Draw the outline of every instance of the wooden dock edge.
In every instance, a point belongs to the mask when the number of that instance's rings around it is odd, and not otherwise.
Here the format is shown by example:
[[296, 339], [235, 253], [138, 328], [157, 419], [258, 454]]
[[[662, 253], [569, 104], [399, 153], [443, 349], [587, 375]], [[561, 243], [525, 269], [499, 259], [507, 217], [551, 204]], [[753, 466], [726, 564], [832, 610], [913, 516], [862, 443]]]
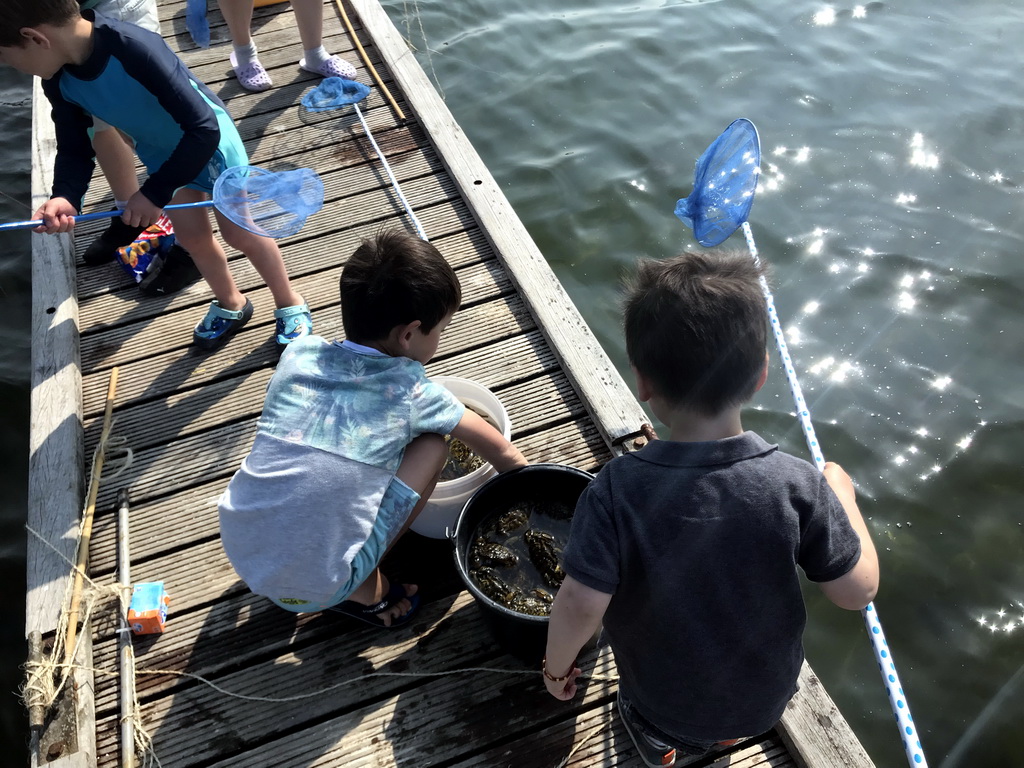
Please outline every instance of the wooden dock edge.
[[[416, 60], [414, 54], [377, 0], [349, 0], [428, 136], [534, 316], [608, 444], [616, 453], [623, 438], [635, 434], [647, 417], [533, 241], [504, 194]], [[874, 766], [852, 730], [805, 661], [800, 676], [800, 691], [790, 702], [776, 730], [800, 763], [811, 768]]]
[[807, 662], [804, 661], [798, 681], [800, 690], [791, 700], [775, 730], [789, 749], [792, 756], [804, 768], [874, 768], [874, 764], [849, 725]]
[[448, 171], [534, 317], [610, 448], [617, 453], [623, 440], [638, 433], [647, 416], [568, 295], [491, 174], [421, 68], [414, 55], [377, 0], [350, 0], [362, 23]]
[[[79, 324], [75, 266], [71, 235], [32, 235], [32, 279], [30, 437], [27, 558], [26, 638], [34, 631], [45, 637], [56, 631], [77, 548], [79, 521], [84, 499], [84, 468], [82, 384], [79, 350]], [[79, 640], [79, 668], [73, 673], [60, 715], [43, 733], [33, 732], [34, 749], [54, 756], [47, 764], [56, 768], [88, 767], [96, 765], [94, 700], [91, 668], [91, 631], [84, 627]], [[33, 211], [50, 196], [56, 140], [48, 103], [38, 78], [33, 78], [32, 176], [31, 189]]]

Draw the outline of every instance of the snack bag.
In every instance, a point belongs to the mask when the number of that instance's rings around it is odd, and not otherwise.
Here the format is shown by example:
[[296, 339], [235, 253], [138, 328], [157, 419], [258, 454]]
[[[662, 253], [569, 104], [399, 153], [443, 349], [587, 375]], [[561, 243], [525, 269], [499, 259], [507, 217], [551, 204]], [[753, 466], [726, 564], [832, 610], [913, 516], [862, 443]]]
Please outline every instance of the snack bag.
[[166, 215], [161, 215], [157, 222], [144, 231], [130, 244], [117, 249], [117, 258], [120, 265], [134, 280], [136, 284], [140, 284], [158, 261], [159, 256], [166, 253], [175, 242], [172, 225]]

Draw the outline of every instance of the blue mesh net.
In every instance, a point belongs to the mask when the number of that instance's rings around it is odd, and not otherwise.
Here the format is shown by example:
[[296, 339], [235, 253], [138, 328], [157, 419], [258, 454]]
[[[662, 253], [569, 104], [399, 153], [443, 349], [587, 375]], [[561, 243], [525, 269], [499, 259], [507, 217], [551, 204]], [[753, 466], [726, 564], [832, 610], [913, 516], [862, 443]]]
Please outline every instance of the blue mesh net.
[[185, 12], [186, 27], [196, 45], [203, 48], [210, 47], [210, 31], [207, 16], [207, 0], [187, 0]]
[[720, 244], [747, 220], [753, 200], [760, 168], [760, 147], [756, 128], [748, 119], [738, 119], [729, 125], [725, 131], [705, 150], [696, 163], [693, 193], [678, 201], [675, 208], [675, 215], [694, 230], [694, 235], [701, 245], [708, 247]]
[[330, 77], [322, 80], [320, 84], [305, 94], [301, 100], [302, 105], [309, 111], [318, 112], [337, 109], [363, 100], [370, 92], [370, 87], [359, 82], [338, 77]]
[[218, 210], [236, 224], [258, 235], [274, 238], [286, 237], [299, 232], [308, 217], [322, 208], [324, 199], [323, 182], [313, 170], [304, 168], [275, 173], [253, 166], [238, 166], [227, 170], [217, 178], [213, 192], [213, 202]]

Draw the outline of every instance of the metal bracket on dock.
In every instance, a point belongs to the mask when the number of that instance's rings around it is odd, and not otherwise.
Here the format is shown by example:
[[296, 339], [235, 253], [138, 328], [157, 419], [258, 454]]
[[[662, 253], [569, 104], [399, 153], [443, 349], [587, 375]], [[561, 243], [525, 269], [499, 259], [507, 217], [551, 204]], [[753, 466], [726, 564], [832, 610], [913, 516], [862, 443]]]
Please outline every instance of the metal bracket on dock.
[[[96, 768], [93, 710], [92, 676], [76, 668], [57, 697], [49, 707], [29, 690], [24, 692], [24, 702], [29, 713], [30, 735], [30, 768]], [[33, 669], [40, 670], [39, 665], [46, 665], [52, 655], [53, 635], [34, 632], [29, 633], [28, 682]], [[88, 668], [92, 663], [90, 630], [87, 625], [84, 629], [83, 665]]]
[[643, 447], [650, 441], [659, 439], [652, 425], [644, 422], [637, 431], [615, 438], [612, 442], [612, 447], [620, 450], [624, 453], [635, 451]]
[[[72, 676], [51, 707], [44, 711], [42, 704], [35, 700], [26, 692], [26, 705], [28, 709], [32, 743], [30, 759], [33, 766], [54, 765], [63, 758], [67, 759], [79, 752], [78, 697], [78, 680]], [[40, 633], [34, 632], [29, 635], [29, 663], [41, 665], [52, 652], [52, 638], [43, 639]]]

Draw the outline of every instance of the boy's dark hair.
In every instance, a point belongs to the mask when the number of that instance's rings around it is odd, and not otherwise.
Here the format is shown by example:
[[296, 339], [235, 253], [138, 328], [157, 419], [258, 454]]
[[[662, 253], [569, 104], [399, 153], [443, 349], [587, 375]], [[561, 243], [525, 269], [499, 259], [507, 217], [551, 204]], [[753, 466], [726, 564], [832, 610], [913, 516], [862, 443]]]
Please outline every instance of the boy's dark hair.
[[372, 239], [363, 241], [344, 266], [340, 280], [340, 294], [343, 324], [347, 338], [358, 343], [386, 338], [394, 327], [420, 320], [422, 333], [428, 333], [444, 318], [455, 311], [461, 303], [461, 286], [452, 268], [433, 245], [409, 233], [398, 230], [381, 231]]
[[716, 416], [728, 408], [742, 404], [753, 396], [765, 360], [767, 337], [766, 304], [759, 281], [762, 271], [751, 258], [713, 251], [706, 253], [687, 252], [666, 261], [641, 260], [633, 277], [627, 281], [624, 314], [627, 353], [631, 364], [647, 378], [654, 391], [674, 407], [683, 407], [705, 416]]
[[24, 28], [35, 28], [41, 25], [63, 26], [80, 15], [80, 8], [77, 0], [1, 0], [0, 5], [0, 46], [5, 47], [22, 46], [25, 41], [19, 31]]

